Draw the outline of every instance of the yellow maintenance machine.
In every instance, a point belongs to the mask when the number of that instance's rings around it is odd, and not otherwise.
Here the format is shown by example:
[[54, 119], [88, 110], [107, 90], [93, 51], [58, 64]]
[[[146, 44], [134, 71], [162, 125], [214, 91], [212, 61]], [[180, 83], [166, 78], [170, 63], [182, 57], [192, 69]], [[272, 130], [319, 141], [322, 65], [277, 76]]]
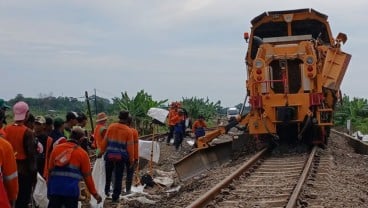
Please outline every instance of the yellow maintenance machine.
[[[341, 47], [347, 40], [347, 36], [341, 32], [334, 39], [326, 15], [311, 9], [294, 10], [265, 12], [251, 20], [252, 27], [250, 35], [244, 32], [244, 39], [249, 43], [245, 60], [247, 68], [246, 93], [249, 100], [250, 111], [246, 114], [240, 113], [236, 121], [207, 134], [198, 140], [199, 149], [186, 157], [174, 165], [181, 179], [189, 178], [229, 159], [228, 155], [243, 144], [241, 140], [245, 138], [254, 138], [269, 142], [287, 141], [293, 143], [298, 142], [325, 145], [328, 137], [330, 129], [333, 124], [333, 114], [335, 105], [340, 96], [340, 86], [352, 55], [342, 52]], [[232, 145], [225, 145], [228, 150], [210, 145], [211, 140], [226, 132], [234, 125], [244, 130], [242, 135], [237, 135]], [[193, 165], [193, 158], [200, 158], [194, 160], [200, 164]], [[220, 149], [221, 155], [211, 149]]]

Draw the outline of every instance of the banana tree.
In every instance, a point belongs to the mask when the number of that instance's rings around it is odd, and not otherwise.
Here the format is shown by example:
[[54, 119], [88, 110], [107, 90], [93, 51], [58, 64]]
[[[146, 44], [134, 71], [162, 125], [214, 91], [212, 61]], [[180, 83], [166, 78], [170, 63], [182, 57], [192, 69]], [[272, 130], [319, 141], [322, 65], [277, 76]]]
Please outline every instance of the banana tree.
[[348, 96], [344, 95], [344, 96], [342, 100], [342, 104], [338, 104], [336, 108], [335, 115], [335, 125], [338, 125], [337, 126], [346, 124], [346, 120], [351, 120], [353, 130], [359, 130], [363, 132], [368, 132], [368, 106], [367, 99], [359, 98], [353, 98], [351, 101]]
[[122, 96], [121, 99], [116, 99], [118, 102], [120, 109], [121, 110], [125, 110], [129, 111], [132, 117], [134, 126], [142, 133], [140, 134], [145, 134], [149, 132], [150, 130], [149, 124], [151, 123], [151, 119], [147, 114], [148, 110], [153, 107], [158, 107], [167, 102], [167, 100], [163, 100], [157, 101], [153, 100], [151, 95], [150, 95], [143, 90], [142, 90], [138, 92], [137, 92], [136, 96], [130, 98], [128, 95], [126, 91], [121, 93]]
[[182, 102], [182, 106], [188, 113], [189, 117], [190, 117], [194, 119], [198, 118], [199, 115], [203, 115], [206, 119], [216, 118], [218, 110], [222, 107], [220, 106], [221, 102], [220, 101], [214, 102], [210, 102], [208, 98], [204, 99], [205, 98], [199, 98], [193, 97], [191, 98], [183, 98], [181, 104]]

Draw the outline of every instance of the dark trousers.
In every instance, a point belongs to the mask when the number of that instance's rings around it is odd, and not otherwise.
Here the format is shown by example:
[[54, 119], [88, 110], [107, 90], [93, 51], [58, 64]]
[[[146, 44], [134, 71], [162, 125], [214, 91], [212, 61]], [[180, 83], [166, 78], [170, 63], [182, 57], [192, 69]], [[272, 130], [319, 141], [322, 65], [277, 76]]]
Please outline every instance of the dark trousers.
[[169, 130], [167, 140], [166, 142], [169, 144], [171, 139], [173, 138], [174, 134], [174, 125], [170, 125], [169, 128]]
[[112, 161], [106, 160], [105, 167], [106, 175], [105, 194], [108, 195], [110, 191], [110, 187], [112, 175], [113, 172], [114, 174], [114, 179], [113, 190], [112, 199], [115, 200], [119, 199], [122, 189], [122, 182], [124, 167], [124, 163], [121, 159], [121, 161]]
[[176, 131], [178, 132], [175, 132], [174, 145], [176, 149], [177, 150], [178, 150], [182, 142], [184, 137], [184, 133], [180, 131]]
[[78, 197], [74, 197], [60, 196], [52, 195], [54, 196], [49, 196], [49, 201], [48, 208], [77, 208], [78, 206]]
[[[43, 176], [44, 169], [45, 163], [45, 158], [43, 158], [39, 157], [38, 159], [37, 157], [37, 170], [40, 175]], [[46, 151], [45, 149], [44, 151]]]
[[28, 173], [26, 174], [22, 173], [18, 173], [18, 178], [19, 190], [18, 195], [15, 206], [17, 208], [28, 208], [28, 204], [29, 204], [31, 200], [31, 196], [32, 190], [35, 184], [34, 179], [34, 175], [38, 174], [36, 173], [38, 172], [31, 172], [33, 173]]
[[131, 188], [133, 180], [134, 171], [134, 167], [132, 167], [130, 166], [130, 162], [127, 162], [126, 165], [127, 172], [126, 179], [126, 192], [128, 192], [128, 194], [131, 190]]

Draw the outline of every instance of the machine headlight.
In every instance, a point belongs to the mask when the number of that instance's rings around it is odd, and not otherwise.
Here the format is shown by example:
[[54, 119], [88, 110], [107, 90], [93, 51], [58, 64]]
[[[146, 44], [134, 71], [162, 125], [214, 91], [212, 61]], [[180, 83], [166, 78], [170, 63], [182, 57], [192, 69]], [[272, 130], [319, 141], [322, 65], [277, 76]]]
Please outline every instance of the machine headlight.
[[255, 59], [255, 67], [258, 68], [262, 68], [263, 66], [264, 65], [262, 60], [257, 59], [256, 61]]
[[306, 58], [306, 63], [310, 65], [312, 65], [314, 62], [314, 58], [310, 56]]

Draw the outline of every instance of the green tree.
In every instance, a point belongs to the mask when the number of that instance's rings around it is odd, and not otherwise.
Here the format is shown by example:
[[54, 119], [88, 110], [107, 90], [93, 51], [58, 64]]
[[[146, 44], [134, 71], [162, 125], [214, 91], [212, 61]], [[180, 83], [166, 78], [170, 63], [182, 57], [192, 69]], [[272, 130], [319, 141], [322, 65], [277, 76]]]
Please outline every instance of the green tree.
[[349, 97], [350, 96], [344, 95], [341, 103], [337, 103], [336, 108], [336, 112], [335, 110], [334, 117], [335, 125], [338, 126], [342, 126], [346, 124], [347, 120], [351, 120], [352, 128], [353, 131], [359, 130], [364, 133], [368, 133], [368, 104], [367, 99], [360, 98], [356, 98], [354, 97], [351, 101]]
[[149, 133], [150, 129], [149, 124], [150, 124], [152, 119], [148, 116], [147, 115], [148, 110], [153, 107], [158, 107], [163, 104], [167, 102], [167, 99], [165, 100], [156, 101], [152, 99], [152, 96], [147, 93], [143, 90], [137, 92], [136, 96], [130, 98], [127, 93], [126, 91], [121, 93], [122, 97], [120, 98], [114, 98], [114, 103], [118, 103], [120, 110], [125, 110], [129, 111], [132, 117], [135, 127], [139, 129], [142, 135], [143, 134]]
[[182, 107], [188, 112], [188, 116], [194, 119], [198, 118], [199, 115], [203, 115], [206, 119], [211, 119], [215, 118], [218, 114], [218, 112], [221, 112], [222, 107], [220, 106], [221, 102], [220, 101], [214, 102], [210, 102], [208, 98], [204, 99], [205, 98], [199, 98], [193, 97], [191, 98], [183, 98], [181, 104], [182, 102]]

